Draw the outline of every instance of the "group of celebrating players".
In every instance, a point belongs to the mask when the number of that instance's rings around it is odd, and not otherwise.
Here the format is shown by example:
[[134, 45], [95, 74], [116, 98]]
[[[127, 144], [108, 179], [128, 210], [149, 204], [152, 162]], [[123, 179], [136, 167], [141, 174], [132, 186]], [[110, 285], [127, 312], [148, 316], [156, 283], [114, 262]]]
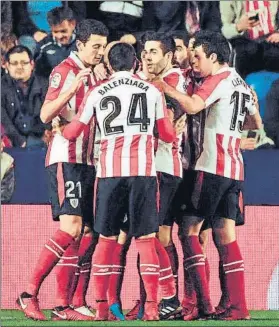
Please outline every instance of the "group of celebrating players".
[[[140, 64], [132, 45], [120, 42], [107, 43], [108, 30], [100, 21], [85, 19], [78, 24], [76, 34], [76, 51], [54, 69], [50, 76], [49, 87], [41, 112], [42, 122], [52, 122], [55, 133], [47, 151], [46, 166], [49, 178], [53, 219], [60, 222], [59, 228], [45, 244], [25, 292], [18, 295], [17, 304], [27, 317], [36, 320], [47, 320], [39, 306], [38, 295], [42, 283], [56, 265], [57, 284], [55, 306], [52, 312], [52, 320], [152, 320], [181, 318], [185, 320], [206, 319], [240, 320], [250, 318], [245, 299], [244, 264], [236, 239], [235, 226], [244, 224], [239, 203], [244, 175], [241, 151], [241, 131], [245, 128], [260, 128], [261, 122], [255, 95], [233, 68], [229, 67], [230, 49], [228, 42], [221, 34], [204, 31], [199, 32], [190, 40], [188, 49], [183, 36], [177, 34], [145, 33]], [[123, 315], [120, 295], [125, 268], [126, 256], [133, 237], [138, 251], [138, 265], [140, 288], [139, 299], [133, 309]], [[209, 266], [206, 257], [205, 246], [210, 228], [220, 259], [220, 280], [222, 295], [218, 307], [214, 308], [210, 299], [208, 279]], [[172, 228], [175, 221], [179, 227], [179, 237], [183, 251], [184, 279], [184, 297], [181, 304], [178, 297], [178, 255], [172, 239]], [[91, 272], [91, 260], [96, 314], [92, 313], [85, 300]], [[161, 299], [157, 298], [160, 287]]]

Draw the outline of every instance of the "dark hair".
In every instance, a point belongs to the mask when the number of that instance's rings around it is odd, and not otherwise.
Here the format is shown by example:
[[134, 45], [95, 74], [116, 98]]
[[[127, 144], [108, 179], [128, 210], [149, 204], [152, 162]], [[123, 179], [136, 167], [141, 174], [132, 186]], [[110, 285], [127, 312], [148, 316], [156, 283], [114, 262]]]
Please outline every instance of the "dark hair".
[[135, 63], [136, 59], [136, 56], [135, 51], [132, 45], [124, 43], [117, 43], [111, 48], [108, 54], [108, 59], [111, 66], [114, 71], [130, 71], [133, 67]]
[[71, 8], [67, 7], [56, 7], [51, 10], [47, 12], [47, 20], [50, 26], [58, 25], [62, 23], [65, 20], [72, 21], [70, 20], [75, 20], [74, 12], [73, 12]]
[[107, 37], [109, 34], [109, 32], [107, 28], [102, 22], [92, 19], [85, 19], [78, 23], [76, 30], [76, 39], [84, 43], [86, 43], [89, 39], [92, 34], [96, 35], [105, 36]]
[[26, 47], [21, 45], [17, 45], [8, 50], [6, 54], [5, 55], [5, 59], [8, 63], [9, 62], [10, 56], [15, 53], [21, 53], [26, 52], [28, 55], [31, 62], [33, 60], [33, 56], [32, 53], [29, 48]]
[[195, 34], [195, 41], [193, 46], [195, 47], [202, 46], [207, 58], [214, 52], [217, 56], [217, 61], [221, 64], [228, 63], [230, 58], [231, 51], [227, 40], [222, 34], [217, 32], [208, 31], [204, 31]]
[[174, 40], [177, 39], [183, 40], [184, 45], [187, 47], [188, 47], [188, 45], [190, 38], [188, 34], [184, 31], [174, 31], [170, 33]]
[[170, 52], [174, 53], [176, 49], [175, 42], [172, 36], [169, 34], [158, 32], [147, 32], [144, 36], [143, 40], [144, 42], [144, 43], [148, 41], [157, 41], [161, 43], [161, 48], [163, 52], [164, 55], [169, 52]]

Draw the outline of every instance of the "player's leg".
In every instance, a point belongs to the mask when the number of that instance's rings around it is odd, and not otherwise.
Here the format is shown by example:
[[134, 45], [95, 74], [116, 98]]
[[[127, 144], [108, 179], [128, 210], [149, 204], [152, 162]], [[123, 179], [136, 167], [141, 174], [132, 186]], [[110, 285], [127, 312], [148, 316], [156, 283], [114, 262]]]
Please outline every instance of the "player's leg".
[[136, 244], [140, 258], [140, 271], [146, 292], [145, 314], [144, 315], [143, 320], [159, 320], [158, 309], [158, 300], [157, 298], [159, 282], [159, 261], [156, 249], [155, 236], [159, 229], [158, 204], [158, 189], [156, 177], [129, 177], [129, 211], [130, 227], [129, 234], [134, 236], [136, 239]]
[[115, 320], [123, 320], [124, 316], [122, 310], [121, 293], [124, 276], [125, 269], [126, 265], [126, 258], [129, 247], [131, 243], [131, 237], [130, 239], [125, 231], [121, 230], [117, 240], [117, 243], [113, 255], [113, 262], [111, 274], [109, 282], [108, 295], [108, 301], [110, 310], [112, 313], [112, 319], [114, 316]]
[[[46, 278], [53, 268], [65, 254], [66, 250], [71, 246], [75, 252], [77, 242], [80, 236], [82, 223], [78, 198], [74, 200], [77, 205], [74, 209], [71, 205], [68, 195], [74, 190], [75, 185], [66, 184], [68, 181], [68, 176], [71, 172], [73, 168], [70, 164], [58, 163], [47, 168], [49, 178], [51, 194], [51, 199], [53, 215], [54, 220], [60, 220], [60, 227], [56, 232], [46, 243], [40, 255], [30, 280], [27, 290], [16, 300], [27, 317], [43, 320], [44, 318], [38, 306], [37, 297], [42, 282]], [[56, 303], [64, 307], [68, 282], [73, 272], [73, 268], [70, 273], [62, 279], [62, 295], [58, 289]], [[72, 267], [76, 267], [77, 263], [75, 260]], [[67, 187], [69, 186], [73, 188], [70, 191]]]
[[178, 267], [178, 258], [176, 248], [172, 241], [172, 228], [174, 220], [171, 210], [174, 196], [182, 179], [165, 173], [158, 173], [157, 175], [159, 186], [160, 197], [159, 210], [159, 219], [160, 223], [159, 232], [157, 233], [156, 248], [159, 260], [160, 268], [159, 283], [161, 290], [162, 299], [159, 306], [160, 319], [168, 319], [171, 317], [177, 316], [181, 311], [180, 303], [178, 299], [178, 285], [177, 281]]
[[200, 246], [199, 237], [200, 231], [203, 219], [202, 217], [206, 217], [206, 220], [214, 214], [219, 203], [221, 195], [219, 188], [218, 179], [219, 176], [203, 172], [198, 172], [195, 179], [195, 183], [191, 197], [193, 208], [193, 214], [184, 217], [181, 227], [183, 232], [182, 232], [185, 261], [184, 259], [184, 268], [189, 271], [193, 284], [194, 282], [197, 298], [197, 302], [200, 314], [206, 316], [211, 315], [214, 311], [210, 300], [209, 285], [206, 276], [205, 261], [201, 245]]
[[244, 262], [236, 238], [235, 225], [235, 221], [238, 214], [239, 189], [240, 182], [231, 180], [231, 185], [218, 209], [218, 217], [231, 217], [229, 218], [223, 218], [215, 219], [213, 227], [214, 235], [214, 240], [220, 256], [220, 261], [222, 261], [228, 295], [230, 302], [230, 308], [224, 313], [219, 315], [218, 318], [228, 320], [250, 319], [249, 313], [247, 309], [245, 294], [244, 271]]
[[[183, 262], [187, 262], [185, 260], [187, 256], [185, 252], [186, 246], [184, 243], [184, 239], [182, 227], [182, 223], [185, 218], [193, 211], [192, 199], [191, 199], [196, 177], [197, 172], [192, 170], [183, 170], [183, 178], [176, 193], [174, 198], [173, 209], [173, 213], [176, 222], [178, 226], [178, 237], [180, 241], [184, 256], [183, 257]], [[184, 290], [182, 303], [182, 314], [185, 320], [194, 320], [198, 316], [198, 312], [196, 304], [197, 300], [194, 286], [191, 279], [189, 271], [184, 266], [183, 273], [183, 280]]]
[[92, 312], [89, 308], [86, 301], [86, 296], [90, 278], [92, 258], [98, 239], [98, 234], [93, 231], [93, 224], [94, 220], [93, 211], [94, 187], [95, 177], [95, 166], [82, 165], [83, 169], [81, 178], [82, 200], [82, 212], [84, 227], [84, 229], [80, 243], [78, 253], [78, 264], [79, 266], [74, 279], [72, 287], [72, 300], [71, 302], [76, 311], [89, 316], [94, 316]]
[[209, 233], [210, 235], [212, 230], [210, 220], [206, 220], [208, 221], [204, 221], [199, 235], [199, 241], [201, 245], [205, 260], [205, 265], [206, 275], [208, 283], [210, 282], [210, 268], [206, 253], [206, 248], [208, 243], [209, 235]]
[[111, 273], [111, 268], [113, 264], [114, 252], [117, 246], [117, 241], [120, 230], [120, 219], [124, 220], [124, 214], [121, 218], [119, 214], [125, 212], [125, 208], [127, 204], [127, 195], [126, 178], [101, 178], [96, 180], [95, 214], [94, 230], [100, 234], [99, 241], [94, 252], [92, 268], [93, 267], [92, 281], [94, 285], [95, 298], [96, 302], [96, 315], [95, 320], [108, 320], [109, 314], [109, 308], [107, 295]]

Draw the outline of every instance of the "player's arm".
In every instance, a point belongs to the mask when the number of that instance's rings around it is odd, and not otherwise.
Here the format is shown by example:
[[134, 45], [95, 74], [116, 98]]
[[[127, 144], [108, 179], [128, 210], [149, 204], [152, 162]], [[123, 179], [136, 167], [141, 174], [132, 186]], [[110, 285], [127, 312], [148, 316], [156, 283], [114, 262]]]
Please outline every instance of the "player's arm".
[[243, 130], [249, 130], [260, 129], [262, 126], [262, 119], [260, 115], [259, 110], [258, 98], [256, 92], [252, 89], [250, 89], [252, 94], [252, 104], [248, 109], [248, 114], [246, 115], [243, 127]]
[[[176, 89], [164, 82], [160, 81], [159, 85], [163, 92], [172, 98], [179, 102], [183, 110], [188, 114], [195, 114], [201, 111], [201, 110], [205, 109], [205, 103], [201, 97], [197, 95], [189, 96], [184, 93], [181, 92], [176, 90]], [[158, 83], [157, 81], [156, 84]]]
[[171, 143], [175, 140], [176, 136], [176, 132], [175, 131], [168, 115], [168, 111], [166, 105], [165, 99], [163, 94], [159, 92], [158, 91], [158, 96], [156, 104], [156, 125], [159, 136], [159, 138], [163, 141], [167, 143]]
[[87, 80], [87, 76], [91, 73], [91, 69], [87, 68], [80, 71], [76, 76], [73, 82], [68, 89], [64, 93], [60, 93], [66, 80], [67, 76], [69, 72], [61, 69], [54, 69], [50, 77], [49, 88], [45, 100], [41, 109], [40, 117], [43, 123], [48, 123], [62, 111], [73, 96], [74, 96], [81, 86], [84, 80]]
[[67, 125], [63, 128], [62, 135], [65, 139], [67, 139], [71, 141], [75, 140], [83, 131], [87, 125], [89, 123], [95, 112], [94, 109], [94, 91], [90, 90], [86, 93], [86, 94], [80, 107], [78, 114], [74, 116], [73, 120]]

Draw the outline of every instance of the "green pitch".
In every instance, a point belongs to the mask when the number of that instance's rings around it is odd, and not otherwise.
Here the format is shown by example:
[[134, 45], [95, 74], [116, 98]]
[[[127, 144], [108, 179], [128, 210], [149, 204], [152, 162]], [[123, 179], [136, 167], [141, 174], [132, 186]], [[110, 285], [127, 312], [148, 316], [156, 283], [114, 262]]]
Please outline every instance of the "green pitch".
[[[4, 327], [6, 326], [17, 327], [26, 326], [30, 327], [35, 326], [73, 326], [77, 327], [90, 326], [94, 327], [95, 326], [101, 327], [104, 326], [155, 326], [153, 327], [162, 326], [215, 326], [213, 327], [223, 326], [279, 326], [279, 311], [251, 311], [252, 320], [248, 321], [231, 321], [233, 322], [211, 320], [207, 321], [196, 321], [192, 322], [176, 321], [169, 321], [147, 322], [136, 321], [132, 322], [131, 321], [123, 322], [67, 322], [69, 321], [61, 322], [51, 322], [53, 321], [40, 322], [29, 320], [25, 318], [23, 313], [19, 311], [15, 310], [0, 310], [0, 326]], [[48, 310], [46, 313], [48, 317], [50, 317], [50, 313]]]

